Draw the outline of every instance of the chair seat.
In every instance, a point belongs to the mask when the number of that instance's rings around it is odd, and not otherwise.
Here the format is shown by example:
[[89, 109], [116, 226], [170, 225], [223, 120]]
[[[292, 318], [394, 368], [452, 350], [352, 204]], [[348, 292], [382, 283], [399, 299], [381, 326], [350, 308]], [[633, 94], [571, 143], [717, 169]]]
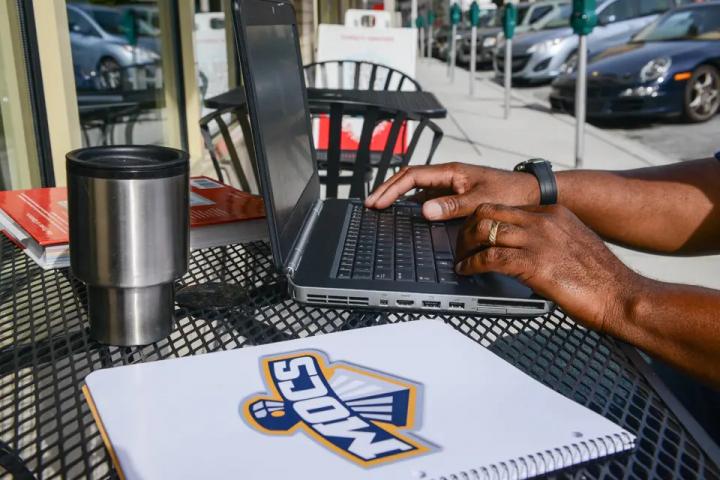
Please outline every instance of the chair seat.
[[[340, 156], [340, 161], [341, 167], [346, 167], [353, 168], [357, 154], [357, 151], [353, 150], [342, 150]], [[376, 168], [379, 164], [382, 156], [382, 152], [370, 152], [370, 165]], [[403, 165], [403, 158], [399, 155], [392, 155], [390, 162], [389, 167], [394, 168], [399, 167]], [[327, 160], [328, 150], [316, 150], [316, 156], [319, 165]]]

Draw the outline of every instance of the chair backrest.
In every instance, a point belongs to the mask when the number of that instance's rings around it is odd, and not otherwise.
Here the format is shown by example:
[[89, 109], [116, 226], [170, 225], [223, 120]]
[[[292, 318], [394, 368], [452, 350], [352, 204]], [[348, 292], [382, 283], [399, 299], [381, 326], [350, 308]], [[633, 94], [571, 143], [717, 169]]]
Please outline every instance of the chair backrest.
[[[335, 198], [338, 194], [338, 185], [343, 184], [350, 184], [350, 198], [365, 198], [367, 177], [369, 171], [375, 170], [373, 190], [382, 183], [391, 167], [399, 168], [407, 165], [411, 159], [421, 135], [426, 127], [431, 129], [434, 134], [426, 164], [430, 163], [437, 147], [442, 139], [443, 133], [434, 123], [427, 119], [413, 118], [407, 111], [384, 108], [373, 105], [362, 105], [355, 102], [345, 102], [341, 100], [323, 100], [310, 103], [311, 114], [315, 115], [320, 114], [329, 116], [329, 131], [325, 167], [325, 175], [321, 176], [321, 181], [326, 186], [326, 198]], [[343, 162], [341, 157], [342, 153], [341, 143], [343, 134], [342, 129], [344, 116], [360, 117], [364, 120], [356, 152], [350, 162]], [[390, 128], [378, 161], [371, 163], [373, 133], [380, 122], [389, 122]], [[407, 149], [403, 154], [395, 155], [394, 150], [400, 135], [410, 119], [419, 121]], [[342, 171], [352, 171], [350, 178], [341, 176]], [[390, 163], [396, 157], [400, 157], [400, 163]]]
[[221, 182], [225, 181], [219, 159], [216, 150], [213, 135], [211, 131], [211, 124], [215, 123], [227, 149], [231, 164], [239, 181], [242, 190], [248, 192], [252, 191], [250, 184], [242, 166], [236, 147], [231, 135], [230, 128], [224, 117], [234, 117], [241, 127], [247, 151], [256, 181], [258, 179], [256, 166], [255, 155], [248, 115], [247, 106], [229, 107], [214, 111], [201, 118], [199, 122], [201, 132], [205, 146], [208, 151], [218, 178]]
[[312, 88], [352, 89], [357, 90], [423, 90], [418, 82], [404, 73], [389, 66], [365, 61], [345, 60], [330, 60], [308, 64], [304, 68], [305, 78], [307, 87]]

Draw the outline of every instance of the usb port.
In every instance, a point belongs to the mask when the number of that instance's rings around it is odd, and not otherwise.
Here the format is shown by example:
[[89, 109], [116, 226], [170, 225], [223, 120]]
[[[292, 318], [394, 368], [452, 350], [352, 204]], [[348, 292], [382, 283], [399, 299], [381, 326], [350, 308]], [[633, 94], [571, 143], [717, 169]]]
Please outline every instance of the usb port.
[[387, 306], [388, 304], [388, 300], [386, 299], [381, 299], [379, 302], [380, 305], [383, 306]]
[[437, 301], [423, 301], [422, 303], [423, 307], [428, 308], [439, 308], [441, 307], [441, 303]]
[[396, 303], [399, 306], [410, 306], [414, 305], [414, 301], [412, 300], [397, 300]]
[[461, 302], [449, 302], [449, 308], [452, 309], [464, 309], [465, 307], [465, 303]]

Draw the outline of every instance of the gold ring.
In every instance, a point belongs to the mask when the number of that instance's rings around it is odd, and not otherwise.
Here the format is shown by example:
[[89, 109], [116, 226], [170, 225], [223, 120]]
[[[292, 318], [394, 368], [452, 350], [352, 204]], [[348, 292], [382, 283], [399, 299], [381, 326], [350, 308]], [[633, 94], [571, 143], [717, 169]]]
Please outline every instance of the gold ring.
[[489, 234], [488, 241], [491, 246], [495, 246], [496, 244], [497, 239], [497, 235], [500, 224], [500, 222], [493, 220], [490, 230]]

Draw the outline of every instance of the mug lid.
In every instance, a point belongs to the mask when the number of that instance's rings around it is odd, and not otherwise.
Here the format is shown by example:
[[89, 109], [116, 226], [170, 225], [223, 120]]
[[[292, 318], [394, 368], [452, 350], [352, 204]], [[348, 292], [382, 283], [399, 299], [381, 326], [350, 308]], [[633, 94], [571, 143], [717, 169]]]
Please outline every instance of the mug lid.
[[167, 147], [151, 145], [129, 146], [104, 146], [83, 148], [72, 151], [66, 154], [66, 166], [68, 175], [82, 176], [96, 178], [121, 179], [142, 179], [165, 178], [189, 173], [189, 155], [183, 151]]

